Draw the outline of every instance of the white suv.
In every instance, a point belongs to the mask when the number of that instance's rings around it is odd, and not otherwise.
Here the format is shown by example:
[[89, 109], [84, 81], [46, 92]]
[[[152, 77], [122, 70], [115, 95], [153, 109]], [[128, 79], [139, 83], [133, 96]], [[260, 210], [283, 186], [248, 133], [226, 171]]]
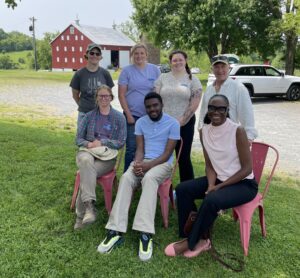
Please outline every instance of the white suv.
[[[245, 85], [248, 90], [251, 97], [266, 96], [279, 96], [286, 95], [287, 99], [294, 101], [300, 99], [300, 77], [293, 76], [287, 75], [271, 66], [267, 65], [238, 64], [230, 65], [230, 71], [229, 75], [232, 79], [237, 80]], [[212, 84], [215, 79], [215, 75], [211, 74], [209, 76], [207, 85]]]

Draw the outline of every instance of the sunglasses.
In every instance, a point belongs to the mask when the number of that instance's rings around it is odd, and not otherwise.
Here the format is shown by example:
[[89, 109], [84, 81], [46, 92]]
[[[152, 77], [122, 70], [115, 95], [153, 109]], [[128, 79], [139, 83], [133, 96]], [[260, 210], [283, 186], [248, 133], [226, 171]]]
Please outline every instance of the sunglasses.
[[220, 106], [208, 105], [208, 112], [213, 112], [226, 113], [228, 108], [227, 106]]
[[99, 57], [101, 54], [99, 52], [95, 52], [91, 51], [88, 53], [92, 56], [96, 55], [97, 56]]
[[213, 63], [217, 61], [223, 61], [228, 62], [228, 60], [227, 56], [221, 55], [217, 55], [211, 58], [211, 63]]

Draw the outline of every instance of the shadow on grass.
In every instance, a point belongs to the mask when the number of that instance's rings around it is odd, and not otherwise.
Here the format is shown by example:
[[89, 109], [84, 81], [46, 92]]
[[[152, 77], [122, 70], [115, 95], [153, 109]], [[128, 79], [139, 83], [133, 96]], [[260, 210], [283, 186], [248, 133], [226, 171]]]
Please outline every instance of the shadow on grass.
[[[137, 204], [139, 192], [135, 194], [130, 212], [128, 232], [125, 237], [125, 244], [120, 248], [115, 250], [109, 255], [101, 255], [96, 252], [97, 245], [105, 236], [105, 226], [108, 216], [105, 210], [102, 191], [97, 188], [99, 216], [95, 224], [79, 232], [73, 232], [74, 213], [69, 210], [76, 169], [75, 160], [74, 132], [55, 128], [48, 130], [47, 125], [21, 124], [0, 121], [0, 181], [1, 185], [0, 206], [1, 221], [0, 228], [0, 268], [2, 277], [162, 277], [234, 277], [238, 275], [224, 268], [212, 259], [208, 252], [194, 259], [188, 260], [182, 257], [168, 258], [164, 256], [163, 249], [169, 242], [177, 240], [177, 212], [170, 211], [170, 225], [168, 230], [163, 229], [159, 206], [157, 210], [155, 243], [153, 257], [150, 262], [144, 263], [140, 262], [137, 256], [138, 248], [138, 234], [130, 229]], [[254, 215], [249, 251], [249, 256], [245, 258], [246, 266], [243, 275], [247, 277], [296, 277], [299, 270], [299, 181], [292, 185], [290, 180], [276, 176], [271, 186], [270, 193], [265, 201], [266, 211], [267, 231], [268, 235], [265, 240], [261, 236], [258, 221], [258, 214]], [[218, 219], [214, 228], [214, 245], [220, 252], [231, 252], [242, 258], [239, 235], [239, 225], [232, 220], [230, 213]], [[194, 157], [193, 161], [198, 174], [203, 174], [203, 161]]]

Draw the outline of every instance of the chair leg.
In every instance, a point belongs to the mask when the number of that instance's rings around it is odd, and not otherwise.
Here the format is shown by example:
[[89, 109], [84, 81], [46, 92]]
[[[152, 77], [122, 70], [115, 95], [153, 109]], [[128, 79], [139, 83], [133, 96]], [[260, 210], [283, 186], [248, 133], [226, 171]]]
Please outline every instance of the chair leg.
[[[109, 215], [112, 209], [112, 190], [114, 182], [114, 181], [112, 182], [111, 180], [107, 179], [101, 179], [101, 184], [103, 189], [105, 202], [105, 207], [107, 211], [107, 212]], [[116, 179], [115, 177], [114, 180]]]
[[261, 228], [262, 236], [265, 237], [266, 237], [266, 230], [265, 221], [264, 214], [264, 210], [263, 206], [259, 206], [259, 215]]
[[75, 180], [74, 188], [72, 198], [70, 209], [73, 210], [75, 206], [76, 200], [78, 194], [80, 182], [80, 176], [79, 172], [77, 172]]
[[163, 220], [164, 228], [168, 228], [168, 221], [169, 207], [169, 203], [168, 205], [169, 200], [169, 196], [168, 195], [166, 196], [161, 195], [163, 194], [159, 194], [160, 198], [161, 211]]
[[169, 191], [169, 196], [171, 204], [171, 205], [174, 211], [176, 209], [174, 197], [173, 192], [173, 187], [171, 184]]
[[234, 221], [237, 221], [238, 220], [238, 216], [234, 209], [232, 209], [232, 214]]
[[245, 257], [246, 256], [248, 256], [248, 250], [250, 237], [251, 227], [251, 222], [252, 218], [245, 220], [240, 219], [240, 232], [241, 244], [243, 248]]

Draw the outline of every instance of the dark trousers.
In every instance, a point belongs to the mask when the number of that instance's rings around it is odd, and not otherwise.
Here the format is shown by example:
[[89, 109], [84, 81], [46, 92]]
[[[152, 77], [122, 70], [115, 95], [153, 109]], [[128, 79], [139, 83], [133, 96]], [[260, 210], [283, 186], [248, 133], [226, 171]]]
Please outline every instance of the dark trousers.
[[255, 180], [247, 179], [241, 181], [235, 184], [233, 184], [212, 192], [207, 195], [205, 193], [208, 187], [208, 181], [206, 177], [202, 177], [196, 179], [187, 181], [179, 184], [176, 188], [176, 192], [178, 213], [179, 235], [181, 237], [188, 237], [184, 233], [184, 226], [191, 211], [197, 211], [197, 208], [194, 201], [197, 199], [203, 199], [202, 203], [198, 211], [196, 221], [193, 226], [192, 230], [188, 236], [189, 249], [193, 250], [198, 241], [202, 238], [204, 238], [210, 228], [216, 219], [220, 210], [227, 209], [241, 205], [254, 199], [257, 193], [257, 184]]
[[[193, 167], [191, 159], [191, 151], [193, 140], [194, 135], [195, 115], [193, 115], [193, 116], [186, 125], [182, 126], [180, 129], [180, 135], [183, 141], [183, 146], [179, 160], [179, 166], [180, 182], [186, 181], [189, 180], [194, 179], [194, 174]], [[176, 152], [176, 156], [178, 153], [180, 145], [180, 141], [179, 140], [175, 148]]]
[[[134, 159], [136, 150], [136, 137], [134, 133], [135, 129], [135, 123], [134, 124], [128, 124], [127, 120], [127, 129], [126, 148], [125, 154], [124, 169], [124, 173], [126, 172], [130, 164]], [[136, 122], [139, 118], [140, 117], [133, 116]]]

